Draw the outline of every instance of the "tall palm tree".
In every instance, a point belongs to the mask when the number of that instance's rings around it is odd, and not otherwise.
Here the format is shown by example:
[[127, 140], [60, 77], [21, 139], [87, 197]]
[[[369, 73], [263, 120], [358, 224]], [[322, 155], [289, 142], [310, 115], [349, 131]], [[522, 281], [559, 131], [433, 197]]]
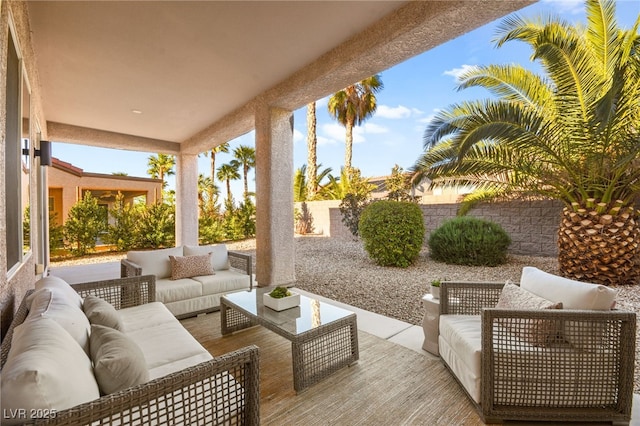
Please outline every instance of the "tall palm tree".
[[226, 183], [227, 195], [227, 202], [231, 202], [232, 198], [231, 188], [230, 183], [231, 180], [236, 180], [240, 179], [240, 176], [237, 165], [232, 163], [224, 164], [218, 168], [217, 175], [218, 180]]
[[316, 103], [312, 102], [307, 105], [307, 156], [306, 179], [306, 199], [311, 200], [315, 198], [318, 184], [317, 173], [317, 135], [316, 126], [317, 122], [316, 113]]
[[246, 200], [249, 194], [248, 189], [248, 173], [250, 169], [255, 167], [256, 163], [255, 150], [253, 147], [241, 145], [234, 149], [233, 153], [235, 161], [238, 167], [242, 165], [243, 173], [244, 193], [243, 195]]
[[459, 88], [484, 87], [498, 98], [453, 105], [437, 114], [425, 131], [425, 152], [414, 165], [414, 171], [445, 185], [475, 185], [477, 190], [466, 199], [467, 203], [512, 195], [539, 196], [561, 200], [565, 205], [558, 234], [559, 264], [562, 274], [576, 279], [604, 283], [637, 283], [640, 275], [637, 265], [640, 235], [639, 216], [634, 204], [640, 187], [640, 55], [639, 16], [631, 30], [620, 29], [615, 19], [615, 0], [586, 0], [587, 26], [572, 26], [554, 17], [526, 19], [516, 15], [505, 19], [498, 30], [497, 47], [515, 39], [529, 44], [545, 73], [540, 76], [518, 65], [484, 66], [470, 70], [461, 77]]
[[[167, 184], [164, 178], [175, 174], [174, 168], [175, 164], [175, 156], [166, 154], [159, 153], [155, 156], [151, 155], [148, 159], [148, 168], [147, 172], [153, 179], [161, 179], [163, 191]], [[162, 192], [160, 195], [160, 201], [164, 200]]]
[[221, 153], [229, 153], [229, 141], [219, 145], [213, 148], [209, 151], [204, 152], [204, 156], [210, 158], [210, 176], [212, 180], [215, 180], [216, 172], [216, 154]]
[[377, 102], [375, 94], [384, 88], [380, 75], [376, 74], [344, 89], [337, 92], [329, 98], [328, 109], [331, 116], [346, 128], [345, 147], [345, 162], [344, 167], [350, 170], [352, 162], [353, 126], [360, 125], [374, 114], [377, 108]]

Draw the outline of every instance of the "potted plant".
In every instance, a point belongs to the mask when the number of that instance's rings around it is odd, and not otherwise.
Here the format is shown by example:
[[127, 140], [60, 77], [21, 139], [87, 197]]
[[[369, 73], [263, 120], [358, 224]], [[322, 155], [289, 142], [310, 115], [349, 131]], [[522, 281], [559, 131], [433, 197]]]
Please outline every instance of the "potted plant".
[[291, 291], [285, 287], [278, 286], [268, 293], [264, 293], [263, 300], [264, 305], [276, 311], [280, 311], [300, 305], [300, 294]]
[[434, 299], [439, 299], [440, 291], [440, 287], [441, 281], [440, 279], [436, 279], [431, 281], [430, 286], [430, 292]]

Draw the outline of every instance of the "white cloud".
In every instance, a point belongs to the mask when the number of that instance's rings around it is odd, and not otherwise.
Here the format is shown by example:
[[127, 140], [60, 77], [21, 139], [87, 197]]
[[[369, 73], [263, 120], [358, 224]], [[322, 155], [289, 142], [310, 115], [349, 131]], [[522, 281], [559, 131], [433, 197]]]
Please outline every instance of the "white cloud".
[[[357, 126], [353, 128], [353, 143], [356, 144], [365, 142], [366, 138], [365, 137], [366, 134], [378, 134], [389, 133], [389, 128], [370, 122], [369, 123], [365, 123], [361, 126]], [[345, 127], [335, 122], [322, 125], [322, 133], [329, 140], [324, 143], [336, 143], [332, 141], [339, 141], [340, 143], [344, 143], [345, 137]], [[320, 145], [320, 137], [319, 135], [318, 142]]]
[[395, 119], [410, 118], [412, 111], [408, 108], [399, 104], [397, 107], [390, 107], [386, 105], [379, 105], [376, 110], [375, 116], [390, 119]]
[[454, 68], [450, 70], [443, 71], [443, 75], [447, 75], [452, 76], [454, 77], [456, 81], [458, 81], [461, 75], [466, 72], [475, 68], [476, 68], [476, 65], [472, 65], [464, 64], [459, 68]]
[[377, 134], [388, 133], [389, 129], [386, 127], [378, 125], [374, 123], [367, 122], [362, 126], [363, 130], [364, 133], [371, 134]]
[[293, 139], [294, 143], [296, 143], [305, 140], [306, 136], [303, 133], [296, 129], [294, 129], [293, 135]]
[[334, 145], [338, 143], [337, 140], [321, 136], [317, 136], [317, 142], [318, 146], [327, 145]]

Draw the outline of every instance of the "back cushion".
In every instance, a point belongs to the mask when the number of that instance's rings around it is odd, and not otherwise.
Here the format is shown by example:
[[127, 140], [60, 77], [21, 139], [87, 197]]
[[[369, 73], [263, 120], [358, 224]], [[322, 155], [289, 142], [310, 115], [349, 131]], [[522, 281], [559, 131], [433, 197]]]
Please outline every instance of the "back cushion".
[[29, 313], [27, 319], [34, 321], [47, 318], [56, 321], [80, 346], [88, 355], [89, 351], [89, 341], [90, 325], [89, 321], [81, 308], [77, 306], [74, 299], [69, 299], [66, 293], [54, 288], [43, 288], [34, 292], [27, 300], [30, 305]]
[[35, 291], [45, 288], [55, 290], [60, 292], [69, 302], [74, 304], [81, 308], [82, 308], [83, 300], [81, 296], [65, 281], [59, 277], [51, 276], [41, 278], [35, 284]]
[[524, 267], [522, 273], [520, 284], [521, 288], [553, 302], [561, 302], [564, 309], [604, 310], [608, 310], [612, 308], [618, 291], [602, 285], [581, 282], [557, 276], [540, 270], [534, 267]]
[[148, 274], [155, 275], [158, 279], [170, 277], [171, 275], [171, 266], [169, 256], [183, 256], [183, 246], [171, 248], [146, 251], [131, 251], [127, 253], [127, 259], [139, 265], [142, 269], [142, 275], [146, 275]]
[[210, 253], [212, 253], [212, 260], [211, 260], [214, 270], [227, 270], [230, 268], [227, 248], [225, 244], [219, 244], [215, 245], [195, 246], [184, 246], [184, 256], [203, 255]]
[[[91, 360], [78, 346], [66, 331], [55, 320], [44, 318], [39, 320], [28, 320], [15, 328], [10, 351], [6, 362], [2, 370], [2, 377], [0, 403], [3, 413], [18, 412], [14, 410], [22, 409], [26, 415], [35, 415], [39, 412], [66, 409], [99, 398], [99, 389], [92, 370]], [[22, 424], [28, 419], [21, 418], [10, 419], [5, 417], [2, 422], [3, 425]]]

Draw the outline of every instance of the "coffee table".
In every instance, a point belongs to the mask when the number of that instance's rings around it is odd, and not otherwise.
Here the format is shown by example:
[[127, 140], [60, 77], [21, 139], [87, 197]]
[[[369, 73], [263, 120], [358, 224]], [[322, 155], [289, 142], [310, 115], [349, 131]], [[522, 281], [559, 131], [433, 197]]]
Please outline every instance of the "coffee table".
[[263, 295], [273, 289], [267, 287], [227, 294], [221, 298], [221, 330], [224, 335], [256, 325], [260, 325], [291, 341], [294, 390], [300, 392], [344, 367], [355, 363], [359, 358], [356, 314], [324, 302], [301, 295], [299, 306], [279, 312], [265, 306], [262, 301]]

